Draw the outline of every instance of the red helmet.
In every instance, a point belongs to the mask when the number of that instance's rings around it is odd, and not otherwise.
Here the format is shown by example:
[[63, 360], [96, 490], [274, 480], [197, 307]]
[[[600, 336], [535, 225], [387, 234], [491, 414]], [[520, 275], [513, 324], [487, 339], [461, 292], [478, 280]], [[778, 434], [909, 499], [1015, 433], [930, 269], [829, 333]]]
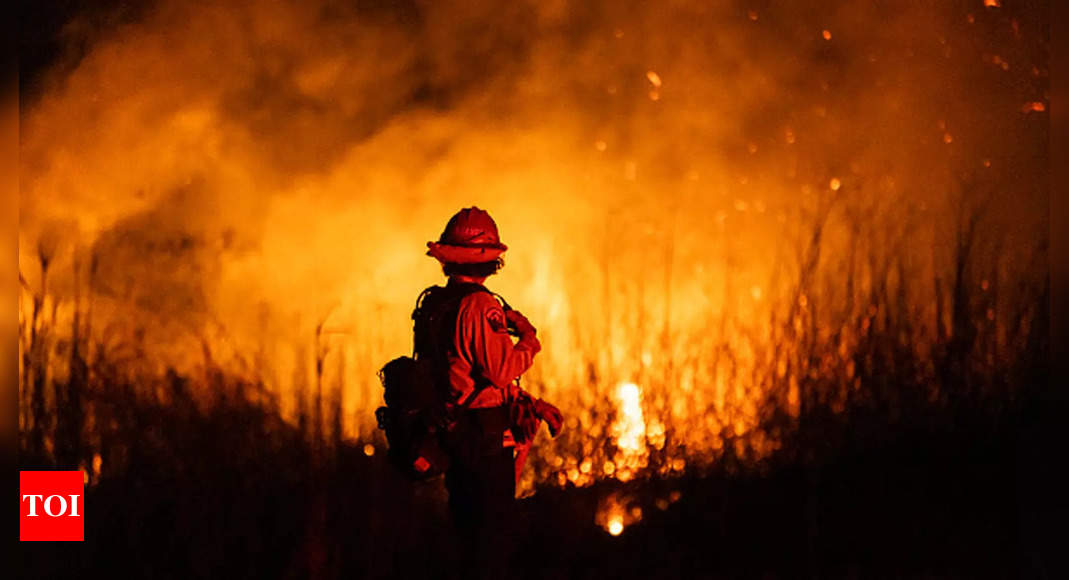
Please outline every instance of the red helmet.
[[485, 211], [473, 206], [459, 211], [449, 221], [437, 242], [428, 242], [428, 255], [434, 257], [444, 263], [476, 263], [492, 261], [501, 255], [508, 248], [500, 240], [496, 224], [489, 214]]

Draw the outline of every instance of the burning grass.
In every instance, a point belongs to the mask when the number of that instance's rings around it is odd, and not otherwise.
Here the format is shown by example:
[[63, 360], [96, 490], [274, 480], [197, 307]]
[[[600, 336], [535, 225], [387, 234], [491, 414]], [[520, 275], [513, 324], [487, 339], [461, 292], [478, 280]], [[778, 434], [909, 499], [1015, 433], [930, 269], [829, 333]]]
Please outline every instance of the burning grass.
[[[1040, 244], [1032, 261], [1010, 264], [1000, 258], [996, 241], [977, 237], [978, 217], [961, 220], [948, 272], [926, 281], [913, 273], [900, 244], [866, 245], [849, 209], [830, 211], [816, 216], [794, 280], [760, 329], [715, 318], [687, 348], [678, 348], [678, 330], [661, 328], [662, 352], [643, 359], [644, 334], [617, 333], [632, 343], [617, 354], [634, 357], [633, 383], [599, 371], [599, 353], [587, 353], [585, 386], [553, 391], [548, 373], [536, 373], [528, 389], [554, 392], [568, 418], [568, 428], [557, 440], [539, 439], [520, 488], [540, 525], [597, 526], [608, 537], [624, 536], [650, 518], [689, 537], [691, 527], [712, 524], [677, 514], [692, 494], [705, 503], [703, 482], [782, 480], [805, 501], [840, 502], [820, 479], [850, 457], [877, 456], [903, 445], [970, 451], [968, 440], [1000, 441], [1019, 420], [1022, 403], [1045, 382], [1047, 348], [1045, 248]], [[122, 565], [153, 567], [180, 557], [178, 568], [194, 575], [216, 575], [219, 565], [238, 574], [327, 574], [347, 569], [426, 577], [451, 560], [440, 489], [408, 490], [383, 459], [381, 434], [348, 435], [344, 421], [362, 422], [377, 402], [346, 418], [341, 387], [326, 376], [329, 349], [321, 326], [307, 345], [315, 360], [313, 381], [297, 381], [295, 417], [283, 412], [279, 393], [254, 373], [238, 374], [217, 364], [210, 340], [201, 341], [202, 360], [194, 373], [158, 372], [140, 356], [137, 337], [117, 337], [94, 324], [92, 294], [69, 306], [47, 293], [48, 250], [40, 249], [41, 287], [23, 281], [19, 446], [21, 467], [77, 466], [86, 473], [90, 505], [111, 505], [115, 516], [89, 525], [87, 537], [96, 536], [79, 558], [111, 557], [117, 537], [133, 543], [144, 525], [171, 538], [175, 556], [154, 547]], [[788, 571], [836, 544], [815, 513], [805, 512], [799, 534], [813, 545], [780, 563]], [[834, 219], [855, 235], [849, 252], [832, 260], [820, 254]], [[383, 553], [424, 553], [425, 568], [383, 557]], [[538, 554], [560, 540], [536, 534], [523, 549]], [[552, 490], [586, 488], [591, 491], [564, 501]], [[547, 508], [560, 500], [573, 507], [570, 516]], [[588, 550], [615, 550], [583, 535]], [[565, 560], [553, 565], [584, 567], [583, 562]], [[70, 327], [57, 326], [68, 307]], [[864, 473], [856, 493], [871, 483]], [[703, 563], [719, 570], [724, 561]]]
[[[932, 429], [965, 411], [994, 420], [1013, 411], [1040, 375], [1046, 346], [1045, 247], [1037, 246], [1030, 262], [1006, 263], [995, 240], [978, 237], [979, 215], [965, 216], [955, 234], [949, 269], [926, 278], [911, 264], [913, 256], [904, 246], [910, 225], [898, 226], [887, 242], [874, 245], [864, 239], [880, 226], [860, 224], [858, 206], [833, 212], [831, 192], [827, 207], [816, 215], [791, 283], [778, 295], [753, 296], [754, 302], [772, 303], [764, 320], [744, 320], [733, 314], [690, 311], [691, 318], [654, 328], [640, 320], [630, 332], [613, 332], [603, 350], [568, 354], [577, 368], [558, 377], [545, 370], [534, 372], [526, 387], [560, 401], [569, 425], [560, 439], [539, 441], [521, 485], [524, 495], [543, 485], [584, 486], [601, 479], [669, 477], [723, 463], [730, 469], [759, 467], [769, 462], [803, 460], [821, 448], [893, 435], [900, 426], [923, 424]], [[154, 361], [144, 359], [137, 336], [115, 336], [109, 328], [93, 327], [95, 300], [90, 286], [68, 304], [48, 293], [49, 249], [39, 247], [40, 287], [33, 288], [23, 277], [21, 333], [20, 450], [33, 462], [80, 466], [91, 481], [126, 470], [131, 449], [154, 443], [140, 435], [143, 418], [131, 415], [134, 406], [173, 407], [212, 416], [234, 401], [256, 413], [246, 417], [267, 433], [290, 433], [316, 450], [337, 449], [347, 442], [372, 452], [384, 444], [380, 434], [366, 428], [379, 401], [369, 397], [349, 416], [343, 404], [345, 360], [331, 357], [329, 338], [320, 324], [306, 346], [314, 364], [311, 381], [296, 380], [295, 413], [283, 412], [280, 393], [254, 371], [243, 374], [218, 365], [210, 338], [200, 340], [201, 361], [193, 373], [155, 372]], [[849, 236], [846, 255], [822, 256], [830, 231], [837, 227]], [[585, 384], [561, 388], [561, 381], [586, 369]], [[545, 328], [547, 350], [560, 346], [554, 327]]]
[[[826, 214], [803, 251], [797, 279], [763, 324], [748, 324], [735, 316], [696, 312], [687, 333], [664, 326], [657, 330], [664, 350], [651, 352], [648, 330], [617, 334], [605, 347], [626, 359], [623, 372], [607, 367], [601, 353], [569, 354], [588, 373], [586, 387], [555, 388], [564, 378], [537, 371], [527, 387], [561, 399], [571, 427], [561, 440], [543, 443], [528, 482], [588, 483], [602, 476], [625, 480], [647, 470], [661, 475], [707, 464], [726, 453], [750, 464], [772, 455], [811, 413], [840, 417], [875, 408], [890, 419], [965, 404], [991, 405], [992, 411], [1017, 399], [1028, 370], [1043, 352], [1045, 304], [1045, 247], [1037, 247], [1030, 263], [1006, 264], [998, 253], [980, 254], [975, 217], [958, 232], [952, 270], [928, 281], [909, 268], [910, 256], [892, 253], [862, 261], [853, 249], [842, 259], [821, 261]], [[65, 449], [92, 434], [99, 421], [83, 407], [83, 399], [121, 383], [138, 396], [165, 403], [177, 395], [168, 387], [176, 373], [155, 374], [153, 361], [140, 359], [138, 337], [119, 337], [92, 326], [94, 298], [88, 289], [68, 304], [48, 294], [48, 250], [40, 248], [41, 286], [33, 289], [23, 278], [20, 411], [24, 450], [43, 456], [67, 457]], [[364, 439], [369, 444], [382, 443], [365, 429], [377, 400], [371, 399], [350, 418], [340, 406], [344, 391], [327, 378], [330, 349], [322, 325], [307, 345], [314, 354], [312, 381], [298, 385], [295, 423], [314, 440]], [[280, 394], [261, 378], [221, 369], [213, 358], [214, 345], [204, 336], [198, 372], [180, 378], [189, 399], [206, 408], [228, 393], [280, 415]], [[864, 245], [861, 224], [849, 224], [851, 249]], [[356, 423], [358, 438], [342, 426], [346, 422]], [[345, 373], [344, 360], [334, 359], [337, 373]], [[552, 346], [555, 328], [549, 327], [547, 343]], [[998, 243], [987, 241], [990, 250], [998, 252]], [[65, 313], [69, 327], [58, 326]]]
[[[21, 466], [76, 466], [85, 471], [92, 501], [113, 506], [129, 491], [167, 486], [165, 500], [136, 494], [135, 508], [94, 531], [136, 543], [142, 524], [166, 530], [192, 573], [255, 575], [347, 565], [396, 572], [388, 538], [434, 538], [435, 515], [423, 530], [405, 529], [389, 513], [438, 503], [432, 492], [399, 505], [372, 412], [382, 401], [376, 370], [411, 346], [408, 313], [419, 290], [440, 278], [420, 249], [457, 207], [476, 204], [492, 210], [510, 247], [507, 268], [489, 284], [535, 321], [544, 347], [523, 385], [563, 408], [568, 424], [558, 440], [539, 439], [521, 481], [521, 493], [546, 511], [558, 500], [575, 510], [560, 517], [568, 531], [626, 543], [688, 501], [715, 508], [702, 483], [779, 481], [806, 510], [803, 537], [818, 545], [820, 473], [848, 456], [932, 440], [952, 450], [972, 435], [1002, 434], [1047, 374], [1046, 68], [1042, 18], [1028, 6], [979, 8], [923, 3], [900, 9], [847, 1], [826, 10], [720, 2], [654, 6], [522, 4], [503, 14], [496, 5], [434, 3], [404, 8], [288, 2], [223, 5], [163, 1], [126, 25], [99, 35], [26, 109], [23, 134], [19, 325], [19, 446]], [[168, 560], [164, 547], [130, 566]], [[184, 543], [199, 518], [207, 522], [207, 533]], [[465, 43], [475, 29], [488, 32], [483, 43]]]

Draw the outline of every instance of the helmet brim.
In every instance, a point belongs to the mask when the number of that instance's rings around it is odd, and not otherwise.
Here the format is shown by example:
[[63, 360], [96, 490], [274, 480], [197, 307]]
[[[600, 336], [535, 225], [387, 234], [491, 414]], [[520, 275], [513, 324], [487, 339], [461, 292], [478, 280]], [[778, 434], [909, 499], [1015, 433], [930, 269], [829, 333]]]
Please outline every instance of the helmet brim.
[[508, 248], [503, 244], [489, 245], [476, 247], [445, 244], [434, 242], [427, 242], [428, 250], [426, 255], [433, 257], [444, 263], [453, 263], [464, 264], [490, 262], [498, 258]]

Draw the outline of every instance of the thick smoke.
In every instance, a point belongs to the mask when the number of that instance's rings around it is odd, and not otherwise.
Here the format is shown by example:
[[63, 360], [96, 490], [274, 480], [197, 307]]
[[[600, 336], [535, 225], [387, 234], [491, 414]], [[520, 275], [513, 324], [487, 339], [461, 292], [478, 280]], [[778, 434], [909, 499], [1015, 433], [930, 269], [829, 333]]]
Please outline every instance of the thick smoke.
[[750, 329], [759, 337], [768, 312], [798, 273], [797, 257], [823, 204], [836, 199], [839, 225], [826, 232], [828, 268], [845, 252], [851, 223], [865, 230], [872, 250], [916, 253], [916, 274], [928, 279], [941, 267], [962, 207], [987, 206], [984, 227], [1005, 237], [1003, 250], [1029, 256], [1033, 233], [1045, 227], [1046, 87], [1040, 5], [993, 9], [980, 2], [745, 2], [551, 2], [161, 2], [136, 21], [95, 33], [87, 52], [22, 112], [20, 267], [31, 287], [40, 287], [40, 256], [51, 256], [48, 287], [69, 309], [80, 288], [90, 287], [101, 338], [137, 336], [147, 366], [196, 369], [208, 342], [217, 361], [254, 373], [283, 394], [308, 374], [318, 325], [331, 373], [344, 376], [346, 409], [365, 422], [379, 395], [374, 370], [409, 347], [408, 312], [418, 291], [441, 276], [423, 248], [456, 209], [475, 204], [493, 213], [510, 248], [503, 273], [490, 282], [539, 325], [547, 348], [534, 374], [532, 388], [563, 398], [585, 381], [636, 380], [667, 360], [687, 361], [721, 340], [744, 352], [749, 342], [724, 337]]

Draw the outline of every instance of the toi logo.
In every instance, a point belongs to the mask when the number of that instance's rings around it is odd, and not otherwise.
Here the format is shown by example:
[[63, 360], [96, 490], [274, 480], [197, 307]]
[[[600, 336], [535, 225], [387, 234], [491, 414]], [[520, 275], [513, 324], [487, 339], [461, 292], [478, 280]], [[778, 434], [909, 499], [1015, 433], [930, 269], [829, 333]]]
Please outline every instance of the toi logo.
[[20, 471], [20, 541], [84, 541], [84, 477], [82, 471]]

